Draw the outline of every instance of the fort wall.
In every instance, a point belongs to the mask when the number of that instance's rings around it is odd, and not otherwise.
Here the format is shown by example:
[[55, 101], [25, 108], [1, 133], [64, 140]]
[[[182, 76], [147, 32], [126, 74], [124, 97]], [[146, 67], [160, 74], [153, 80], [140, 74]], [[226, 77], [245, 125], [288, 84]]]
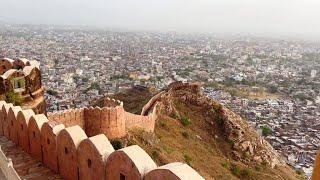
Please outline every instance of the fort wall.
[[125, 116], [126, 130], [128, 130], [136, 128], [142, 129], [148, 132], [153, 132], [155, 127], [155, 121], [156, 117], [155, 113], [153, 113], [147, 116], [143, 116], [130, 113], [126, 112], [125, 111]]
[[[37, 159], [51, 169], [59, 173], [63, 179], [70, 180], [86, 179], [91, 180], [95, 180], [132, 179], [144, 179], [146, 176], [149, 179], [166, 179], [168, 172], [173, 173], [173, 179], [195, 179], [203, 180], [199, 174], [186, 164], [180, 163], [184, 166], [171, 165], [165, 166], [166, 172], [163, 172], [164, 167], [158, 167], [148, 154], [137, 145], [130, 146], [115, 151], [107, 138], [104, 134], [100, 134], [90, 137], [88, 137], [84, 130], [78, 125], [69, 124], [69, 127], [65, 127], [62, 123], [48, 119], [44, 114], [35, 115], [31, 109], [27, 110], [22, 110], [16, 108], [18, 112], [13, 114], [18, 122], [18, 126], [2, 126], [2, 131], [11, 132], [10, 128], [19, 128], [12, 132], [17, 132], [18, 140], [17, 144], [30, 153], [33, 158]], [[121, 106], [117, 108], [110, 108], [105, 109], [93, 108], [84, 109], [83, 112], [87, 111], [90, 114], [100, 112], [100, 116], [93, 116], [88, 119], [107, 116], [108, 112], [115, 120], [110, 121], [109, 127], [117, 124], [116, 119], [124, 119], [124, 113], [116, 114], [122, 111]], [[8, 110], [13, 106], [0, 100], [0, 124], [8, 120]], [[67, 117], [62, 121], [78, 119], [69, 111], [66, 115], [60, 117]], [[12, 177], [17, 175], [12, 169], [7, 169], [8, 176]], [[58, 115], [55, 115], [50, 118], [59, 120]], [[29, 144], [30, 147], [24, 148], [25, 144]], [[106, 113], [101, 116], [101, 112]], [[110, 109], [113, 111], [107, 111]]]
[[123, 103], [119, 101], [111, 99], [107, 99], [107, 107], [99, 108], [101, 107], [92, 107], [81, 109], [72, 109], [64, 111], [52, 113], [48, 113], [48, 119], [51, 121], [55, 121], [63, 124], [67, 127], [78, 125], [85, 131], [88, 136], [94, 136], [101, 133], [106, 135], [109, 139], [120, 138], [125, 136], [127, 131], [134, 128], [139, 128], [149, 132], [153, 132], [155, 124], [156, 119], [156, 115], [155, 110], [147, 116], [138, 115], [130, 113], [125, 111], [123, 107]]
[[142, 109], [141, 114], [141, 115], [145, 115], [149, 114], [149, 111], [154, 107], [155, 107], [157, 101], [161, 96], [161, 95], [165, 93], [165, 91], [162, 91], [160, 92], [151, 98], [147, 103], [147, 105], [146, 103]]
[[58, 113], [48, 113], [47, 115], [49, 120], [51, 121], [55, 121], [59, 123], [63, 124], [67, 127], [78, 125], [83, 129], [85, 129], [85, 122], [84, 113], [84, 109], [70, 109], [68, 110], [62, 111]]

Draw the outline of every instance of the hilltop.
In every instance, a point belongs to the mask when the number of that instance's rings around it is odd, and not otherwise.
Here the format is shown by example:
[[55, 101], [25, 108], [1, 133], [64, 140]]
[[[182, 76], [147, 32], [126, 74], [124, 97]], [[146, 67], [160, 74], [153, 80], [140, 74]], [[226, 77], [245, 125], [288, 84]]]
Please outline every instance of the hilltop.
[[[157, 90], [153, 88], [149, 88], [141, 86], [134, 86], [130, 89], [127, 89], [123, 91], [110, 96], [109, 95], [110, 98], [119, 100], [123, 102], [124, 104], [124, 109], [129, 112], [136, 114], [140, 114], [143, 107], [157, 92]], [[102, 98], [92, 103], [93, 107], [97, 106], [99, 107], [103, 107], [104, 105], [104, 98]]]
[[149, 107], [144, 107], [142, 111], [146, 114], [157, 105], [157, 119], [154, 133], [148, 133], [138, 129], [132, 130], [126, 138], [121, 140], [125, 145], [137, 144], [145, 149], [153, 159], [160, 165], [176, 161], [183, 161], [187, 163], [191, 166], [207, 179], [302, 179], [299, 175], [283, 161], [269, 143], [262, 138], [249, 124], [238, 115], [233, 112], [219, 103], [203, 95], [201, 91], [201, 86], [197, 84], [190, 84], [174, 83], [159, 93], [151, 99], [152, 95], [156, 95], [155, 91], [147, 93], [148, 89], [134, 88], [112, 96], [119, 99], [124, 102], [126, 110], [136, 113], [142, 110], [141, 104], [146, 104], [150, 98], [152, 102], [148, 102]]

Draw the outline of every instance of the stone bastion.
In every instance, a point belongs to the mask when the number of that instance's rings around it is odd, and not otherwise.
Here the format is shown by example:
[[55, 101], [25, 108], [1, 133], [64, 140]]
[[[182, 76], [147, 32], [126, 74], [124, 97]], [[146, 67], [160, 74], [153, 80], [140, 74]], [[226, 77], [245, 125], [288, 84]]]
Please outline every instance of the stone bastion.
[[94, 107], [75, 109], [70, 109], [63, 111], [51, 113], [48, 113], [48, 119], [51, 121], [55, 121], [63, 124], [67, 127], [77, 125], [81, 127], [85, 132], [89, 136], [94, 136], [98, 134], [104, 134], [110, 139], [120, 138], [126, 136], [126, 132], [131, 129], [137, 128], [142, 129], [148, 132], [153, 132], [154, 130], [156, 118], [156, 107], [147, 115], [138, 115], [130, 113], [125, 111], [123, 107], [123, 102], [114, 99], [106, 98], [105, 101], [105, 107], [102, 108], [98, 107]]
[[8, 93], [12, 93], [19, 94], [21, 98], [21, 103], [22, 109], [32, 109], [37, 114], [42, 113], [46, 113], [46, 105], [44, 97], [44, 89], [42, 85], [41, 80], [40, 64], [38, 61], [22, 58], [14, 60], [7, 58], [0, 58], [0, 100], [7, 100]]

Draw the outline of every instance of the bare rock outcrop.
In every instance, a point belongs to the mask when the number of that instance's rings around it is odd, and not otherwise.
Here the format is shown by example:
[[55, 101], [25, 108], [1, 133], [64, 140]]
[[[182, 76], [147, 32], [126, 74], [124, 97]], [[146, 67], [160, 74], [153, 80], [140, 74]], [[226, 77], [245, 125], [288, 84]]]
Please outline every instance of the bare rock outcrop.
[[202, 93], [200, 84], [192, 83], [194, 84], [188, 84], [176, 82], [172, 84], [157, 98], [158, 106], [158, 111], [170, 115], [178, 114], [178, 112], [173, 101], [178, 100], [188, 105], [196, 106], [201, 108], [205, 118], [204, 120], [212, 127], [212, 138], [219, 136], [232, 145], [232, 153], [235, 159], [245, 163], [251, 162], [253, 161], [259, 163], [266, 163], [273, 167], [276, 165], [284, 165], [285, 163], [279, 156], [272, 146], [258, 134], [254, 128], [249, 125], [247, 121], [241, 118], [241, 117], [219, 103], [203, 95]]

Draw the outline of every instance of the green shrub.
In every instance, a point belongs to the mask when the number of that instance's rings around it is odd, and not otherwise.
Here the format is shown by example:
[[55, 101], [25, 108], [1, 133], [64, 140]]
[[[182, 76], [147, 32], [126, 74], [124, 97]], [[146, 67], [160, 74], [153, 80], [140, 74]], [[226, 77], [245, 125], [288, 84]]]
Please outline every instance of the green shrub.
[[224, 120], [221, 114], [216, 114], [216, 120], [218, 124], [219, 127], [223, 127], [224, 121]]
[[47, 89], [47, 94], [54, 96], [57, 96], [58, 94], [58, 92], [54, 90], [49, 89], [48, 91]]
[[231, 170], [232, 174], [234, 174], [236, 176], [240, 176], [240, 172], [241, 172], [240, 168], [235, 164], [232, 164], [231, 166]]
[[177, 113], [173, 113], [175, 114], [171, 114], [171, 117], [174, 119], [180, 119], [180, 115]]
[[185, 117], [180, 118], [180, 120], [183, 126], [187, 126], [191, 124], [191, 120], [187, 117], [183, 116]]
[[242, 169], [240, 173], [241, 175], [241, 177], [247, 178], [252, 176], [253, 173], [251, 169], [247, 168], [243, 169]]
[[191, 138], [190, 137], [190, 135], [187, 131], [183, 131], [182, 134], [183, 137], [187, 139]]
[[255, 166], [255, 170], [259, 172], [260, 171], [263, 169], [259, 166]]
[[22, 96], [20, 94], [16, 93], [13, 92], [13, 91], [9, 91], [11, 92], [6, 93], [6, 101], [7, 103], [11, 103], [15, 105], [16, 106], [21, 106], [22, 104]]
[[260, 127], [262, 130], [262, 134], [263, 136], [267, 136], [272, 134], [272, 129], [268, 126], [264, 125], [266, 126], [262, 126]]
[[268, 166], [268, 162], [265, 160], [264, 159], [261, 163], [261, 165], [265, 167]]
[[303, 175], [304, 173], [304, 171], [300, 168], [298, 169], [296, 169], [296, 173], [299, 175]]
[[217, 111], [217, 113], [220, 112], [222, 109], [222, 105], [219, 103], [215, 103], [213, 106], [213, 107], [216, 113]]
[[188, 155], [184, 155], [184, 160], [189, 166], [192, 160], [192, 158]]
[[161, 121], [159, 124], [162, 128], [166, 130], [170, 130], [168, 126], [165, 121]]
[[163, 150], [167, 152], [169, 154], [170, 154], [175, 150], [173, 148], [165, 145], [163, 145]]
[[224, 168], [228, 168], [229, 167], [229, 163], [227, 161], [221, 164]]
[[111, 143], [114, 149], [117, 150], [123, 148], [123, 144], [121, 140], [117, 139], [113, 140], [112, 139]]
[[158, 159], [159, 155], [159, 152], [157, 150], [153, 150], [155, 151], [152, 151], [152, 156], [154, 159]]

